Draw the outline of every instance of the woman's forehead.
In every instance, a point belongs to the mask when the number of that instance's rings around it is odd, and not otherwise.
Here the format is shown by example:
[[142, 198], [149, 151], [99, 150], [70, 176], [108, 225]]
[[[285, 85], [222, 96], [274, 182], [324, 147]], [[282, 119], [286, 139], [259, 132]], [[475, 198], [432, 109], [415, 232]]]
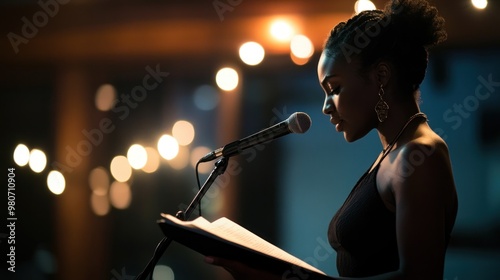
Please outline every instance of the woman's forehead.
[[318, 64], [318, 78], [321, 84], [322, 83], [330, 76], [333, 75], [335, 63], [335, 58], [331, 56], [327, 55], [323, 52], [320, 57]]
[[324, 51], [319, 59], [318, 66], [318, 80], [322, 83], [330, 77], [344, 75], [352, 72], [352, 70], [358, 68], [357, 60], [352, 60], [349, 64], [343, 59], [335, 55], [326, 55]]

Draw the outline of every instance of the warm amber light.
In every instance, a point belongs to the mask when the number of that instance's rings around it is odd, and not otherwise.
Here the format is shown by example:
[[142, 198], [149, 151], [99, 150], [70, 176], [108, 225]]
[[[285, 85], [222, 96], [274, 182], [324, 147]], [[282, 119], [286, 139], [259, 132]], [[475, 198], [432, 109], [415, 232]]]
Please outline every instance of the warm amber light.
[[159, 167], [160, 161], [160, 157], [157, 150], [151, 147], [146, 147], [145, 149], [147, 153], [147, 161], [145, 165], [142, 169], [144, 172], [148, 173], [152, 173], [156, 171]]
[[92, 211], [97, 215], [100, 216], [104, 216], [109, 213], [110, 208], [110, 204], [107, 196], [103, 196], [92, 193], [91, 196], [90, 202]]
[[35, 172], [38, 173], [42, 172], [45, 168], [47, 163], [47, 159], [45, 153], [42, 151], [38, 149], [33, 149], [30, 154], [29, 163], [30, 168]]
[[488, 4], [488, 1], [486, 0], [471, 0], [472, 5], [477, 9], [480, 9], [481, 10], [486, 8]]
[[171, 167], [177, 170], [181, 170], [188, 166], [189, 162], [189, 153], [190, 155], [189, 149], [185, 146], [181, 146], [176, 157], [168, 162]]
[[102, 196], [107, 194], [108, 192], [109, 186], [109, 182], [110, 180], [109, 175], [105, 168], [101, 167], [97, 167], [93, 169], [92, 169], [89, 175], [89, 184], [92, 191], [94, 193]]
[[174, 137], [164, 134], [166, 135], [161, 136], [158, 142], [157, 148], [160, 155], [162, 157], [167, 160], [171, 160], [175, 158], [177, 155], [179, 151], [179, 145], [177, 141]]
[[239, 54], [240, 58], [245, 64], [250, 65], [257, 65], [261, 63], [263, 61], [265, 54], [264, 48], [259, 44], [255, 42], [247, 42], [242, 45], [239, 49]]
[[57, 195], [59, 195], [63, 193], [65, 189], [65, 179], [62, 173], [58, 171], [54, 170], [50, 171], [47, 177], [47, 183], [49, 190], [53, 193]]
[[117, 96], [115, 88], [110, 84], [103, 84], [97, 89], [95, 97], [95, 102], [97, 109], [98, 109], [102, 111], [107, 111], [113, 108], [115, 101], [117, 98]]
[[27, 164], [28, 164], [30, 157], [30, 152], [27, 146], [23, 144], [18, 144], [15, 149], [13, 155], [14, 162], [20, 166], [24, 166]]
[[296, 35], [291, 39], [290, 48], [292, 53], [295, 57], [300, 58], [304, 58], [308, 59], [309, 58], [313, 55], [314, 51], [314, 47], [312, 42], [309, 38], [304, 35]]
[[286, 41], [290, 40], [294, 33], [295, 32], [292, 26], [287, 21], [283, 20], [275, 20], [271, 25], [270, 32], [273, 37], [274, 38], [279, 41]]
[[[204, 156], [211, 151], [209, 148], [203, 146], [199, 146], [199, 147], [194, 148], [191, 153], [191, 157], [190, 159], [192, 167], [194, 168], [199, 160]], [[207, 163], [203, 163], [199, 165], [199, 172], [205, 174], [210, 172], [213, 168], [213, 164]]]
[[232, 68], [226, 67], [219, 70], [216, 75], [216, 82], [219, 87], [220, 88], [225, 91], [231, 91], [235, 89], [238, 85], [239, 81], [239, 77], [237, 71]]
[[118, 182], [116, 181], [111, 184], [110, 189], [109, 195], [110, 197], [110, 202], [112, 206], [118, 209], [124, 209], [128, 208], [131, 202], [132, 196], [132, 195], [130, 187], [127, 183], [123, 182]]
[[121, 155], [113, 158], [110, 165], [110, 170], [112, 175], [115, 179], [116, 180], [120, 182], [125, 182], [129, 180], [131, 176], [132, 172], [132, 169], [126, 157]]
[[186, 146], [190, 144], [194, 139], [195, 135], [195, 131], [194, 127], [190, 122], [183, 120], [178, 120], [174, 125], [172, 129], [172, 136], [177, 140], [179, 145], [184, 146]]
[[309, 58], [300, 58], [296, 56], [291, 52], [290, 55], [292, 61], [297, 65], [300, 65], [298, 66], [305, 65], [308, 61], [309, 63]]
[[133, 144], [128, 150], [127, 154], [127, 158], [131, 167], [135, 169], [140, 169], [144, 167], [146, 165], [147, 161], [147, 153], [144, 147], [138, 144]]
[[358, 14], [364, 11], [371, 10], [375, 10], [376, 8], [375, 4], [372, 1], [368, 0], [358, 0], [357, 2], [356, 0], [354, 7], [356, 14]]

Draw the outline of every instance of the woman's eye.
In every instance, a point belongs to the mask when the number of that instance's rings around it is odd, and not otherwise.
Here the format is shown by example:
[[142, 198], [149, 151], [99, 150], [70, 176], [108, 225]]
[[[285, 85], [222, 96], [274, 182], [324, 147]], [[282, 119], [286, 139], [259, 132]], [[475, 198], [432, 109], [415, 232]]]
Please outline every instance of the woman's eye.
[[331, 90], [331, 94], [338, 94], [340, 91], [341, 87], [340, 86], [336, 86], [338, 87], [334, 88]]

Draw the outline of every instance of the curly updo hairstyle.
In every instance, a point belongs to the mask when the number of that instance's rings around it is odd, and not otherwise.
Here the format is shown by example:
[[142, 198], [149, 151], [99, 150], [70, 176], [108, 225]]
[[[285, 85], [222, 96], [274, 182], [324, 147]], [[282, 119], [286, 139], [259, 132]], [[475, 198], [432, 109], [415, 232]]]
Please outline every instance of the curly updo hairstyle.
[[425, 76], [428, 60], [428, 49], [446, 40], [447, 35], [444, 26], [445, 20], [438, 15], [438, 11], [426, 1], [420, 0], [393, 0], [387, 4], [383, 11], [379, 10], [364, 11], [353, 17], [346, 22], [339, 23], [331, 32], [324, 46], [325, 56], [343, 57], [348, 63], [357, 58], [361, 59], [362, 67], [366, 67], [383, 59], [390, 61], [394, 66], [398, 77], [399, 87], [405, 91], [409, 90], [414, 91], [418, 89]]

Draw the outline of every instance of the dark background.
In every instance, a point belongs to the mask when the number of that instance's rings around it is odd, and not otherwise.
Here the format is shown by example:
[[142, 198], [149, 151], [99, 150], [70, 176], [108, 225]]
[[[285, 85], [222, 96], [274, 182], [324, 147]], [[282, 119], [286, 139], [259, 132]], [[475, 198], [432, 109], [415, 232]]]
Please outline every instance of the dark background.
[[[347, 144], [321, 113], [323, 94], [317, 82], [316, 65], [323, 42], [331, 27], [352, 16], [354, 1], [204, 1], [114, 1], [73, 0], [57, 6], [57, 10], [16, 53], [8, 38], [9, 33], [22, 34], [24, 16], [30, 21], [42, 8], [37, 1], [3, 1], [0, 5], [0, 89], [2, 96], [2, 168], [16, 167], [16, 273], [7, 272], [5, 228], [1, 229], [1, 279], [119, 279], [137, 275], [147, 263], [162, 235], [155, 222], [161, 212], [174, 214], [191, 200], [196, 183], [194, 169], [190, 166], [178, 171], [163, 160], [158, 171], [151, 174], [135, 171], [131, 180], [132, 202], [126, 210], [112, 209], [104, 216], [95, 215], [90, 205], [89, 171], [98, 166], [108, 167], [114, 155], [125, 154], [132, 142], [153, 146], [161, 134], [170, 132], [172, 124], [179, 119], [188, 119], [196, 128], [196, 138], [188, 149], [201, 145], [212, 149], [266, 127], [296, 111], [308, 112], [314, 123], [305, 135], [291, 135], [267, 145], [252, 156], [239, 156], [230, 160], [241, 172], [228, 175], [205, 200], [204, 213], [208, 219], [227, 216], [291, 253], [316, 265], [329, 274], [336, 275], [335, 253], [321, 247], [329, 220], [341, 204], [352, 186], [380, 151], [380, 144], [374, 132], [354, 144]], [[490, 0], [486, 11], [475, 10], [469, 1], [432, 0], [447, 21], [449, 40], [431, 52], [429, 68], [422, 89], [422, 109], [429, 117], [431, 126], [445, 137], [450, 147], [460, 206], [446, 261], [445, 279], [497, 279], [500, 275], [500, 143], [498, 125], [500, 118], [500, 69], [499, 2]], [[119, 94], [127, 94], [143, 80], [147, 66], [171, 73], [123, 120], [118, 113], [97, 111], [93, 103], [96, 89], [105, 82], [114, 85]], [[46, 177], [54, 162], [65, 163], [67, 147], [74, 148], [85, 138], [81, 131], [96, 129], [103, 118], [109, 118], [116, 126], [73, 171], [65, 174], [67, 182], [65, 192], [57, 197], [47, 189]], [[313, 41], [316, 52], [307, 64], [300, 66], [291, 61], [288, 47], [268, 39], [268, 23], [276, 16], [292, 17], [302, 33]], [[222, 279], [228, 276], [224, 271], [205, 265], [201, 256], [174, 243], [159, 263], [172, 269], [176, 279]], [[239, 70], [241, 84], [234, 97], [219, 91], [220, 105], [212, 111], [198, 110], [192, 101], [194, 92], [201, 85], [215, 86], [215, 72], [227, 64]], [[12, 153], [19, 142], [47, 153], [49, 167], [39, 174], [13, 163]], [[267, 56], [258, 66], [245, 66], [238, 57], [238, 46], [247, 41], [257, 41], [264, 46]], [[476, 90], [483, 79], [496, 81], [485, 101], [477, 99]], [[325, 259], [314, 255], [318, 245], [328, 253]], [[7, 207], [7, 182], [4, 188], [4, 214]], [[464, 114], [456, 112], [457, 105], [466, 109]], [[372, 1], [380, 8], [384, 1]]]

